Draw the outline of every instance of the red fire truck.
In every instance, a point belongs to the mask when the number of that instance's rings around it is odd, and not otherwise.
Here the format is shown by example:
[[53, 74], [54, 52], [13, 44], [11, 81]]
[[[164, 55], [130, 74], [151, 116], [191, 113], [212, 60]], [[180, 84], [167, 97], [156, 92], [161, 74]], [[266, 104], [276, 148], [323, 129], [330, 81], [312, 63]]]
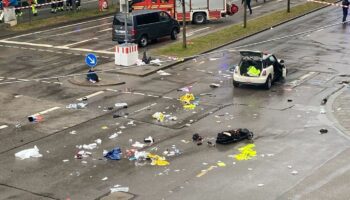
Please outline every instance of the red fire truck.
[[[228, 3], [227, 0], [185, 0], [185, 10], [186, 8], [185, 16], [185, 20], [190, 21], [196, 24], [204, 24], [208, 20], [216, 20], [226, 16], [227, 15], [232, 15], [238, 12], [238, 6], [232, 3]], [[179, 21], [182, 21], [182, 0], [132, 0], [131, 4], [134, 10], [149, 9], [163, 10], [168, 12], [168, 13]]]

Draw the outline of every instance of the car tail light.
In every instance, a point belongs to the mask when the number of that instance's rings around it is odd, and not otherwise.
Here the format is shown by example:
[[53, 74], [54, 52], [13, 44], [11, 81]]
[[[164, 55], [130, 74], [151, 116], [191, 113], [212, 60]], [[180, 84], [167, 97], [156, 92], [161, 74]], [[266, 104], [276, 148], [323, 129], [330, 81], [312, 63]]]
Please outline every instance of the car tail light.
[[263, 70], [262, 75], [262, 76], [266, 76], [266, 70]]
[[131, 35], [136, 35], [136, 30], [134, 29], [131, 30]]
[[237, 74], [238, 72], [238, 67], [235, 67], [234, 73]]

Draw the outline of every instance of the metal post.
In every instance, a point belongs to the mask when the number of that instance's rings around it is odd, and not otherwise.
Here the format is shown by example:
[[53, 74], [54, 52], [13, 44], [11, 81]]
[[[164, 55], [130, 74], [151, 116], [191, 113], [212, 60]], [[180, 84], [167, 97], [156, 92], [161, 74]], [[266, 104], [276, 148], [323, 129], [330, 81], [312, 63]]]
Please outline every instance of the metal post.
[[186, 17], [185, 12], [185, 0], [182, 0], [182, 16], [183, 20], [182, 18], [183, 28], [183, 48], [187, 48], [186, 35], [186, 22], [185, 15]]
[[247, 2], [246, 1], [248, 0], [244, 0], [244, 26], [242, 27], [246, 28], [247, 26]]
[[290, 10], [290, 0], [287, 0], [287, 11], [289, 14]]
[[128, 32], [127, 27], [128, 29], [127, 22], [129, 10], [129, 4], [128, 0], [125, 0], [126, 5], [125, 18], [124, 27], [125, 25], [125, 44], [129, 43], [128, 42], [128, 37], [127, 39]]

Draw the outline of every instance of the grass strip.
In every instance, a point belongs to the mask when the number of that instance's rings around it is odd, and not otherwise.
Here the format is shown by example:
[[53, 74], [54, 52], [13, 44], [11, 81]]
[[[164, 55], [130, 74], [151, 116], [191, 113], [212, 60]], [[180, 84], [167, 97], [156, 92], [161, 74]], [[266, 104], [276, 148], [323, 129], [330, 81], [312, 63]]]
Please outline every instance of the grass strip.
[[[264, 15], [260, 17], [255, 18], [247, 22], [247, 27], [245, 28], [241, 27], [243, 22], [222, 29], [216, 32], [211, 33], [188, 40], [187, 49], [182, 49], [182, 41], [180, 41], [152, 51], [152, 54], [158, 55], [171, 56], [182, 57], [186, 57], [199, 54], [214, 48], [244, 37], [271, 27], [276, 25], [280, 23], [294, 18], [302, 15], [315, 9], [326, 6], [322, 4], [307, 2], [308, 3], [301, 4], [291, 8], [291, 12], [287, 14], [286, 9], [280, 11], [276, 11], [270, 14]], [[334, 0], [326, 0], [323, 2], [334, 2]]]
[[51, 17], [44, 19], [33, 20], [32, 22], [28, 22], [22, 23], [12, 27], [7, 28], [8, 30], [13, 31], [26, 31], [39, 28], [45, 27], [62, 23], [65, 23], [78, 20], [87, 18], [100, 16], [108, 14], [112, 14], [116, 12], [117, 7], [114, 5], [115, 6], [110, 6], [110, 7], [107, 11], [101, 12], [96, 8], [83, 10], [76, 12], [71, 12], [64, 15], [57, 16]]

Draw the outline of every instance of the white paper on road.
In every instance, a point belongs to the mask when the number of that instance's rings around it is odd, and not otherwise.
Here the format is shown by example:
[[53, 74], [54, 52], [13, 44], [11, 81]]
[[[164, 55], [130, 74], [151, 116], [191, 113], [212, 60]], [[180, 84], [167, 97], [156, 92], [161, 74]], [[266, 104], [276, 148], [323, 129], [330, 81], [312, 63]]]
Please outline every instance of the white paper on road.
[[9, 126], [5, 125], [1, 125], [0, 128], [1, 129], [7, 128]]
[[16, 153], [15, 156], [16, 157], [22, 159], [20, 160], [31, 158], [31, 157], [35, 158], [42, 157], [42, 154], [39, 153], [39, 148], [38, 150], [37, 146], [34, 146], [34, 148], [22, 150], [22, 151]]
[[160, 70], [156, 72], [158, 73], [158, 74], [162, 76], [167, 76], [172, 74], [166, 72], [162, 70]]
[[128, 192], [129, 191], [129, 187], [112, 187], [114, 188], [110, 188], [111, 192], [111, 193], [118, 192]]

